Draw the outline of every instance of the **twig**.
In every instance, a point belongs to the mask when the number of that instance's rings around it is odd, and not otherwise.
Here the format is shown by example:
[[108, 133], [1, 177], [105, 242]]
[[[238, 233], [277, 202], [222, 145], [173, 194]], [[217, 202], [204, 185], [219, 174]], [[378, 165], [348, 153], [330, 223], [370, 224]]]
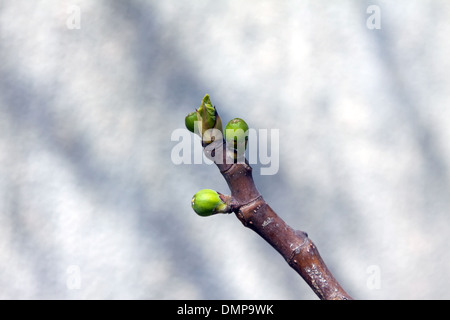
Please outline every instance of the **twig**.
[[272, 209], [265, 201], [255, 186], [252, 176], [252, 169], [248, 163], [231, 163], [227, 157], [226, 147], [224, 141], [216, 141], [203, 150], [211, 160], [218, 159], [210, 153], [222, 149], [223, 160], [215, 162], [226, 181], [231, 191], [231, 200], [227, 199], [231, 209], [244, 226], [250, 228], [258, 234], [280, 253], [287, 262], [308, 284], [320, 299], [329, 300], [346, 300], [353, 299], [345, 291], [331, 273], [322, 259], [315, 245], [308, 237], [306, 232], [295, 230], [286, 224]]
[[[201, 136], [205, 155], [216, 164], [231, 190], [231, 196], [220, 194], [213, 190], [205, 189], [198, 192], [192, 199], [192, 207], [199, 215], [204, 216], [220, 213], [229, 213], [234, 212], [243, 225], [251, 229], [257, 233], [282, 255], [287, 262], [308, 284], [320, 299], [335, 300], [344, 300], [352, 299], [344, 290], [330, 272], [320, 256], [316, 247], [305, 232], [293, 229], [280, 218], [265, 201], [255, 186], [252, 176], [252, 169], [245, 158], [244, 153], [247, 142], [246, 132], [248, 131], [248, 125], [242, 119], [236, 118], [230, 121], [223, 132], [221, 118], [211, 103], [209, 95], [205, 95], [199, 109], [189, 114], [185, 120], [186, 127], [191, 131]], [[225, 139], [221, 133], [225, 132]]]

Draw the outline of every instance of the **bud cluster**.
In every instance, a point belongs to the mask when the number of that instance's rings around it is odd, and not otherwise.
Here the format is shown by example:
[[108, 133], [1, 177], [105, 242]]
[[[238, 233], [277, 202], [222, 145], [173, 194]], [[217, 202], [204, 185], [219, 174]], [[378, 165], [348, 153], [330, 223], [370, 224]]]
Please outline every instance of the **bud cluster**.
[[[227, 154], [232, 159], [236, 161], [243, 160], [247, 146], [249, 132], [249, 128], [247, 124], [243, 119], [235, 118], [228, 122], [223, 133], [222, 123], [221, 119], [216, 109], [212, 104], [209, 95], [206, 94], [201, 103], [200, 107], [196, 110], [188, 114], [185, 118], [185, 125], [188, 130], [200, 136], [202, 140], [202, 146], [207, 150], [209, 145], [214, 141], [221, 140], [226, 144]], [[203, 189], [196, 193], [192, 199], [191, 205], [194, 211], [201, 216], [208, 216], [213, 214], [230, 212], [230, 207], [222, 199], [224, 196], [211, 189]]]
[[242, 159], [246, 150], [248, 141], [248, 132], [249, 128], [247, 124], [243, 119], [237, 118], [230, 120], [223, 131], [221, 119], [216, 109], [212, 104], [209, 96], [207, 93], [202, 101], [201, 105], [199, 109], [188, 114], [185, 118], [185, 124], [187, 129], [201, 137], [203, 147], [207, 146], [213, 142], [219, 140], [225, 141], [228, 150], [232, 155], [231, 159]]

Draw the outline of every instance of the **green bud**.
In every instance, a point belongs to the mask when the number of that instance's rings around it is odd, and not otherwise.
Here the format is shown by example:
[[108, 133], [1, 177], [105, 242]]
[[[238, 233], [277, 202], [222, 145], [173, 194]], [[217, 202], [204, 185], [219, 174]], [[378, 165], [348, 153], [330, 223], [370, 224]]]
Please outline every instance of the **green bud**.
[[210, 98], [208, 94], [206, 94], [202, 101], [200, 108], [198, 110], [199, 115], [200, 113], [200, 118], [197, 120], [202, 121], [203, 126], [208, 128], [214, 128], [216, 121], [216, 111], [211, 102]]
[[210, 189], [204, 189], [197, 192], [193, 197], [191, 203], [193, 209], [198, 215], [203, 216], [209, 216], [218, 213], [224, 213], [228, 212], [229, 207], [226, 203], [222, 201], [219, 194], [215, 191]]
[[[218, 136], [222, 137], [221, 136], [223, 128], [221, 119], [217, 112], [216, 108], [212, 104], [210, 98], [208, 94], [206, 94], [202, 101], [201, 105], [198, 110], [195, 111], [188, 114], [185, 119], [185, 124], [188, 130], [199, 135], [202, 139], [203, 146], [207, 145], [214, 141]], [[218, 134], [217, 130], [221, 132]], [[216, 129], [215, 131], [210, 129]]]
[[243, 146], [244, 152], [247, 146], [248, 136], [248, 132], [249, 128], [247, 124], [244, 120], [239, 118], [236, 118], [230, 121], [229, 121], [225, 128], [224, 133], [225, 138], [227, 145], [232, 146], [236, 149]]
[[193, 133], [195, 132], [195, 127], [194, 129], [195, 121], [199, 121], [197, 119], [197, 112], [195, 111], [193, 111], [186, 116], [185, 121], [185, 125], [187, 129]]

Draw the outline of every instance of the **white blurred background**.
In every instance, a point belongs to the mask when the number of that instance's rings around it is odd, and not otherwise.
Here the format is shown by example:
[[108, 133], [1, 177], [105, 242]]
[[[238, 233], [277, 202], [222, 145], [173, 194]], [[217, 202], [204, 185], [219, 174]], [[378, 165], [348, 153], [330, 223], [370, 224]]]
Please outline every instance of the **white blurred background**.
[[[336, 3], [323, 0], [295, 1], [111, 1], [1, 0], [0, 13], [0, 299], [316, 299], [315, 295], [278, 253], [230, 214], [201, 219], [189, 208], [192, 195], [200, 189], [211, 188], [228, 194], [228, 187], [214, 165], [173, 165], [170, 155], [176, 143], [170, 140], [173, 130], [184, 127], [184, 115], [198, 107], [205, 93], [209, 93], [224, 122], [234, 117], [244, 118], [253, 129], [280, 129], [280, 170], [275, 176], [260, 176], [255, 169], [255, 181], [267, 201], [290, 226], [308, 232], [332, 272], [349, 294], [358, 299], [449, 299], [450, 125], [450, 3], [445, 1], [375, 1], [343, 0]], [[368, 29], [369, 5], [378, 6], [380, 29]]]

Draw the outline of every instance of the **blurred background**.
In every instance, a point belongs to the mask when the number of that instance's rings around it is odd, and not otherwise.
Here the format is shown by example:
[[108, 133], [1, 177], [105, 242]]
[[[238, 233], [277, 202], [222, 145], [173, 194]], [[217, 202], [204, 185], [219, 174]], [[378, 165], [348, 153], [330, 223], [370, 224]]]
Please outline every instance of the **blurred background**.
[[173, 131], [184, 127], [184, 115], [198, 107], [204, 95], [209, 93], [224, 122], [236, 117], [244, 118], [253, 129], [279, 129], [279, 172], [275, 175], [259, 175], [260, 164], [254, 164], [256, 185], [268, 202], [291, 227], [306, 231], [317, 246], [325, 262], [349, 294], [358, 299], [449, 299], [450, 271], [449, 235], [450, 187], [450, 77], [450, 3], [443, 1], [375, 1], [343, 0], [333, 4], [326, 0], [290, 1], [109, 1], [1, 0], [0, 9], [0, 299], [317, 299], [312, 291], [275, 250], [231, 215], [200, 218], [190, 209], [191, 196], [200, 189], [211, 188], [228, 194], [228, 187], [214, 165], [174, 165], [170, 155], [177, 142], [170, 139]]

